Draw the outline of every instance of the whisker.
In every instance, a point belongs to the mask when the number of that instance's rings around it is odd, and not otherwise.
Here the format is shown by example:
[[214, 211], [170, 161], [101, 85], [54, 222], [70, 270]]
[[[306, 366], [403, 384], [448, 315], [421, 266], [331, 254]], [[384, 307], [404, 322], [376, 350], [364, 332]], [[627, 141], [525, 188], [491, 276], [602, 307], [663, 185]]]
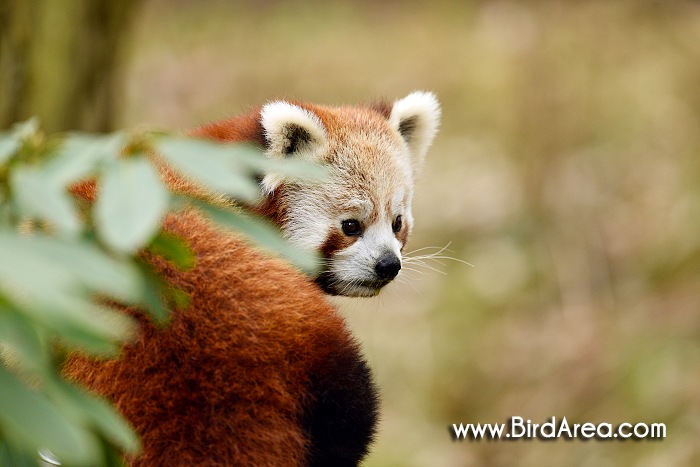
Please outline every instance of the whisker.
[[[409, 255], [428, 249], [438, 249], [439, 251], [435, 253], [438, 254], [447, 248], [451, 243], [452, 242], [448, 242], [448, 244], [443, 247], [433, 246], [428, 246], [416, 249], [409, 252], [407, 252], [403, 255]], [[450, 250], [445, 250], [448, 251]]]
[[[427, 266], [431, 263], [429, 263], [420, 258], [415, 258], [411, 261], [406, 261], [406, 263], [418, 266]], [[435, 260], [436, 263], [441, 266], [444, 267], [444, 263], [438, 260]]]
[[432, 266], [425, 264], [420, 265], [430, 270], [443, 275], [447, 275], [447, 273]]
[[404, 264], [402, 268], [403, 271], [414, 272], [416, 272], [420, 274], [425, 274], [425, 271], [421, 271], [415, 268], [410, 267], [405, 264]]
[[425, 263], [417, 262], [416, 263], [412, 263], [413, 265], [422, 267], [433, 271], [441, 274], [446, 275], [446, 272], [440, 270], [436, 268], [431, 265]]
[[[426, 274], [421, 269], [426, 269], [446, 276], [446, 272], [439, 269], [430, 263], [435, 263], [442, 267], [446, 266], [442, 260], [451, 260], [474, 268], [474, 265], [468, 262], [458, 258], [444, 254], [446, 252], [451, 252], [448, 248], [452, 242], [448, 242], [445, 246], [439, 247], [434, 247], [430, 246], [417, 249], [402, 255], [402, 259], [404, 263], [404, 267], [408, 270], [412, 270], [420, 274]], [[437, 250], [431, 253], [415, 255], [415, 253], [432, 249]], [[408, 268], [406, 265], [414, 266], [414, 268]]]
[[449, 256], [439, 255], [441, 256], [433, 255], [421, 255], [423, 256], [413, 257], [409, 258], [409, 260], [437, 260], [442, 259], [455, 261], [469, 266], [474, 268], [473, 264], [458, 258], [453, 257]]
[[444, 251], [448, 251], [452, 252], [447, 248], [451, 245], [451, 241], [444, 246], [443, 247], [431, 246], [421, 248], [408, 253], [407, 252], [408, 255], [427, 249], [437, 249], [438, 251], [432, 254], [438, 254], [438, 255], [444, 252]]

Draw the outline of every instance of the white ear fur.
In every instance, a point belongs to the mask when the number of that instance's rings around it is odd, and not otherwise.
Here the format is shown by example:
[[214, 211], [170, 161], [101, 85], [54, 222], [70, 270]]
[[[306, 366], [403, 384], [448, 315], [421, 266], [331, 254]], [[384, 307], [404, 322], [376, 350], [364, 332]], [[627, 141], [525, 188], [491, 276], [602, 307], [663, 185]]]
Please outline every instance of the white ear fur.
[[394, 102], [389, 119], [390, 125], [399, 132], [407, 144], [410, 151], [415, 172], [420, 166], [430, 145], [433, 140], [438, 128], [441, 112], [440, 106], [434, 94], [429, 92], [416, 91], [401, 99]]
[[[318, 116], [313, 113], [298, 106], [284, 101], [276, 101], [266, 104], [261, 111], [261, 122], [265, 137], [269, 145], [267, 152], [270, 157], [279, 158], [294, 156], [317, 163], [320, 155], [324, 153], [328, 143], [325, 128]], [[267, 194], [271, 193], [284, 181], [283, 177], [273, 173], [269, 173], [264, 176], [260, 186]]]
[[268, 153], [273, 156], [284, 157], [297, 153], [301, 153], [309, 158], [313, 158], [313, 154], [327, 143], [326, 131], [321, 121], [315, 114], [296, 105], [283, 101], [277, 101], [266, 104], [261, 111], [261, 123], [263, 127], [265, 136], [269, 144]]

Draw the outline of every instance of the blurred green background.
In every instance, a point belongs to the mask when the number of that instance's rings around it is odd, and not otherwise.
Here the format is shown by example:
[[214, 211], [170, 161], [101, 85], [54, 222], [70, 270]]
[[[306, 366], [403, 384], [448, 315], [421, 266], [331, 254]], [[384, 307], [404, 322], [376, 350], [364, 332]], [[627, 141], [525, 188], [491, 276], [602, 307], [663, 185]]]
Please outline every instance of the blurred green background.
[[[450, 256], [472, 263], [473, 267], [449, 260], [431, 264], [439, 270], [407, 271], [377, 299], [336, 299], [364, 346], [382, 392], [383, 414], [379, 434], [367, 466], [621, 466], [700, 466], [700, 208], [700, 3], [691, 1], [607, 1], [337, 2], [145, 0], [135, 10], [117, 69], [123, 86], [112, 113], [114, 127], [153, 125], [182, 130], [244, 111], [249, 107], [279, 97], [335, 104], [399, 98], [416, 89], [435, 91], [443, 106], [443, 122], [417, 187], [414, 208], [416, 226], [407, 250], [449, 244]], [[666, 422], [668, 438], [658, 441], [453, 441], [448, 430], [452, 423], [503, 423], [515, 415], [541, 423], [553, 416], [575, 422]]]

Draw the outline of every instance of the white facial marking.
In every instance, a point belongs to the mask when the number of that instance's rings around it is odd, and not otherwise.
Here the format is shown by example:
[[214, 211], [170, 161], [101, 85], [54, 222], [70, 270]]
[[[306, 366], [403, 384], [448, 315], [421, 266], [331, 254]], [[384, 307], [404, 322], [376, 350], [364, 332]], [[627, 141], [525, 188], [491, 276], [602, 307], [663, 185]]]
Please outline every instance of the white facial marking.
[[333, 215], [329, 210], [327, 198], [320, 193], [318, 187], [300, 187], [289, 199], [288, 221], [284, 229], [284, 234], [293, 245], [309, 250], [318, 250], [325, 241], [335, 222]]
[[372, 216], [373, 208], [374, 208], [372, 202], [367, 200], [352, 200], [346, 203], [345, 203], [340, 206], [342, 220], [351, 219], [355, 219], [364, 222]]

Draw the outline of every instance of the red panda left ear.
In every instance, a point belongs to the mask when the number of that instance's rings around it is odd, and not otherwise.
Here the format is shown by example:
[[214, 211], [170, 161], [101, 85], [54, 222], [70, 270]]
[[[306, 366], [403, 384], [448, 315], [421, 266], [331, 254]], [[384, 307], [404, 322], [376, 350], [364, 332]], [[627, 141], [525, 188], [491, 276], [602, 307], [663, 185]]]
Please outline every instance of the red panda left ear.
[[390, 125], [399, 132], [406, 143], [410, 151], [415, 174], [420, 168], [426, 153], [434, 138], [440, 121], [441, 109], [434, 93], [417, 91], [401, 99], [394, 102], [389, 118]]

